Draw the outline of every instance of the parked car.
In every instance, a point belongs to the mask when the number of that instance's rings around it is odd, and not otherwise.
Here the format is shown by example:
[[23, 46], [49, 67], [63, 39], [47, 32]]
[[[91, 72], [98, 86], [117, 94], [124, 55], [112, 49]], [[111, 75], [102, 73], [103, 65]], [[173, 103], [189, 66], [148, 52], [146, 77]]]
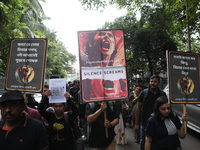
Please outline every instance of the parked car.
[[[200, 118], [199, 120], [200, 112], [200, 104], [186, 104], [186, 110], [188, 114], [189, 120], [187, 126], [189, 128], [199, 133], [200, 133]], [[171, 104], [172, 106], [172, 110], [180, 117], [182, 116], [183, 112], [183, 104], [173, 104], [175, 103]], [[163, 90], [167, 95], [169, 99], [169, 88], [168, 83], [165, 88]]]

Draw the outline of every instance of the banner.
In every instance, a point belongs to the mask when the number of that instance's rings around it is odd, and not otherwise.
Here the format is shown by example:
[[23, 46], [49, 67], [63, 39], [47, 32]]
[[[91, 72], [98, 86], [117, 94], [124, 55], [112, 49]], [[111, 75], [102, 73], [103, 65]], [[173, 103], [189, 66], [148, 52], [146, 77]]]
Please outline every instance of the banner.
[[200, 98], [199, 100], [200, 94], [200, 88], [199, 59], [199, 55], [194, 53], [177, 52], [171, 51], [169, 53], [168, 60], [169, 80], [169, 87], [170, 91], [169, 96], [171, 102], [174, 103], [200, 103]]
[[124, 45], [124, 37], [123, 30], [97, 30], [95, 31], [79, 31], [78, 33], [79, 47], [79, 51], [81, 79], [81, 92], [83, 102], [89, 102], [111, 100], [115, 100], [126, 99], [128, 96], [128, 91], [126, 67], [126, 61]]
[[44, 77], [46, 58], [47, 44], [47, 40], [45, 39], [13, 39], [11, 42], [10, 52], [9, 54], [7, 66], [6, 85], [6, 90], [17, 90], [29, 92], [42, 92], [43, 88], [44, 81]]

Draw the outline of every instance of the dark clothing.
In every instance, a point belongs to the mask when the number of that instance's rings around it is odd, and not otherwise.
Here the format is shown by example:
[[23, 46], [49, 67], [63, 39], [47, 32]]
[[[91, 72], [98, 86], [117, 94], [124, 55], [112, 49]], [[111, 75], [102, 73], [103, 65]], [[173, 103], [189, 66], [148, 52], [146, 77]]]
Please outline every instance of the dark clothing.
[[[69, 124], [68, 125], [64, 117], [64, 115], [61, 119], [57, 119], [54, 113], [55, 112], [47, 112], [45, 106], [48, 105], [48, 99], [47, 97], [43, 97], [43, 98], [40, 105], [39, 104], [39, 109], [38, 109], [41, 115], [48, 121], [49, 125], [49, 150], [74, 150], [74, 140], [73, 136], [72, 131]], [[68, 99], [67, 104], [70, 108], [71, 108], [72, 112], [68, 112], [68, 117], [71, 124], [72, 125], [74, 120], [75, 120], [78, 115], [78, 111], [76, 107], [72, 101]]]
[[126, 118], [128, 118], [128, 114], [126, 109], [122, 109], [122, 105], [124, 104], [124, 101], [119, 100], [115, 101], [115, 105], [116, 105], [118, 112], [119, 117], [121, 112], [122, 116], [121, 114], [122, 118], [121, 117], [122, 121], [123, 119], [124, 127], [126, 127], [126, 123], [128, 119]]
[[86, 136], [88, 139], [87, 132], [87, 122], [85, 118], [85, 112], [87, 103], [83, 103], [82, 97], [81, 94], [81, 90], [79, 90], [76, 94], [74, 98], [75, 103], [78, 104], [79, 113], [80, 121], [79, 127], [82, 128], [82, 134]]
[[70, 87], [68, 86], [70, 85], [66, 84], [66, 92], [69, 92]]
[[122, 109], [122, 101], [120, 100], [116, 100], [115, 103], [116, 107], [118, 111], [118, 115], [121, 113]]
[[15, 150], [13, 149], [20, 150], [43, 150], [48, 148], [48, 141], [46, 131], [42, 123], [36, 119], [28, 117], [24, 115], [23, 116], [21, 123], [16, 127], [10, 131], [8, 133], [3, 127], [5, 123], [5, 120], [0, 121], [0, 149], [3, 150]]
[[[114, 128], [115, 127], [108, 128], [108, 138], [106, 138], [106, 134], [104, 124], [104, 113], [101, 113], [98, 117], [95, 122], [91, 123], [91, 130], [89, 138], [89, 146], [94, 148], [104, 148], [108, 146], [113, 140], [115, 135]], [[106, 110], [107, 118], [110, 122], [117, 118], [119, 118], [119, 114], [117, 110], [116, 105], [113, 103], [112, 109], [108, 102], [107, 105], [108, 106]], [[86, 117], [94, 113], [99, 109], [100, 109], [100, 104], [96, 103], [94, 103], [94, 108], [91, 108], [90, 104], [87, 104], [86, 109]]]
[[79, 105], [79, 114], [80, 118], [85, 118], [85, 111], [87, 103], [81, 103], [83, 102], [81, 96], [81, 90], [79, 90], [76, 94], [74, 98], [75, 103]]
[[[161, 94], [160, 88], [159, 91], [155, 94], [150, 91], [150, 89], [149, 89], [146, 97], [144, 101], [143, 102], [144, 96], [144, 90], [141, 92], [138, 98], [138, 101], [141, 103], [143, 103], [142, 109], [141, 113], [142, 111], [141, 118], [141, 123], [142, 125], [146, 125], [146, 122], [147, 120], [150, 116], [153, 111], [154, 104], [157, 98], [164, 95]], [[165, 95], [166, 97], [166, 94]]]
[[78, 87], [71, 87], [69, 90], [70, 95], [74, 97], [75, 97], [75, 96], [78, 92], [80, 89], [80, 87], [76, 88]]
[[38, 103], [33, 96], [34, 95], [27, 94], [28, 101], [27, 105], [28, 107], [36, 109], [35, 105], [36, 107], [38, 105]]
[[[153, 115], [151, 115], [147, 122], [146, 131], [146, 136], [151, 137], [152, 137], [152, 146], [160, 149], [173, 150], [178, 149], [176, 148], [180, 147], [180, 141], [178, 135], [178, 133], [176, 132], [170, 135], [167, 134], [169, 134], [166, 127], [165, 122], [165, 121], [167, 118], [164, 120], [155, 120], [153, 117]], [[180, 130], [181, 126], [180, 120], [179, 119], [176, 114], [176, 116], [171, 117], [170, 119], [174, 124], [175, 125], [177, 130]]]

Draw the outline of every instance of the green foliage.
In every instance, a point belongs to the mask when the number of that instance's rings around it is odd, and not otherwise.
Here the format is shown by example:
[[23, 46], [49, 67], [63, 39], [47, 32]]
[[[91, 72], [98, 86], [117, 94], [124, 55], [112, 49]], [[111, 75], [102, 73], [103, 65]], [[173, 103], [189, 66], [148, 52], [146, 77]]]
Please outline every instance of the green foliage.
[[15, 37], [16, 38], [22, 38], [23, 36], [22, 29], [25, 28], [25, 24], [19, 21], [20, 20], [20, 16], [24, 13], [23, 11], [25, 8], [25, 2], [21, 0], [12, 0], [8, 1], [1, 1], [0, 4], [0, 30], [1, 28], [0, 37], [0, 66], [1, 70], [0, 71], [0, 75], [4, 75], [5, 74], [7, 58], [7, 55], [9, 51], [10, 43], [11, 39]]
[[92, 10], [96, 9], [97, 10], [101, 8], [105, 8], [107, 5], [106, 1], [98, 0], [79, 0], [83, 6], [84, 9], [87, 10]]
[[[99, 9], [102, 7], [106, 7], [108, 4], [113, 5], [117, 5], [117, 7], [121, 8], [125, 8], [131, 12], [138, 10], [142, 12], [145, 7], [154, 8], [162, 7], [164, 14], [169, 17], [168, 18], [164, 17], [166, 20], [170, 19], [170, 21], [169, 22], [165, 21], [165, 25], [168, 26], [168, 33], [170, 33], [170, 37], [174, 39], [178, 44], [178, 50], [181, 51], [185, 51], [185, 47], [187, 47], [189, 40], [191, 43], [191, 52], [196, 52], [200, 53], [199, 46], [200, 45], [196, 44], [196, 40], [200, 40], [199, 36], [200, 22], [200, 1], [198, 0], [111, 0], [103, 1], [100, 3], [96, 0], [79, 0], [83, 6], [84, 7], [88, 9]], [[151, 11], [155, 11], [157, 10], [152, 9]], [[148, 15], [148, 13], [145, 14]], [[145, 15], [144, 13], [143, 16]], [[189, 34], [190, 36], [187, 35]], [[188, 39], [191, 38], [190, 40]]]
[[[66, 48], [63, 43], [58, 40], [56, 35], [54, 31], [50, 31], [42, 22], [44, 19], [50, 19], [45, 16], [44, 12], [38, 0], [2, 0], [0, 3], [0, 30], [1, 28], [0, 37], [0, 76], [5, 76], [7, 57], [8, 51], [9, 53], [10, 43], [13, 38], [48, 38], [48, 50], [47, 54], [46, 73], [46, 78], [50, 77], [53, 74], [57, 74], [61, 77], [66, 78], [66, 71], [71, 71], [71, 66], [75, 63], [76, 59], [75, 56], [68, 52]], [[41, 0], [44, 2], [46, 0]]]
[[159, 0], [103, 0], [105, 1], [98, 0], [79, 0], [84, 8], [84, 9], [91, 10], [95, 10], [93, 9], [97, 10], [103, 8], [104, 8], [108, 5], [112, 5], [116, 4], [119, 8], [127, 8], [127, 10], [131, 10], [140, 9], [141, 5], [147, 4], [151, 4], [156, 3], [161, 1]]
[[166, 50], [171, 50], [176, 51], [177, 49], [176, 44], [167, 32], [169, 28], [165, 23], [171, 21], [165, 14], [163, 7], [152, 7], [145, 4], [142, 9], [142, 16], [140, 21], [137, 21], [134, 14], [129, 13], [125, 16], [120, 17], [115, 19], [115, 21], [110, 23], [107, 22], [102, 28], [104, 29], [123, 28], [125, 32], [124, 37], [125, 35], [125, 45], [127, 65], [127, 70], [130, 77], [132, 73], [133, 74], [141, 74], [141, 76], [145, 72], [149, 71], [151, 75], [157, 73], [158, 68], [162, 68], [165, 72], [167, 68], [166, 61]]
[[[183, 47], [187, 47], [189, 39], [188, 38], [188, 33], [191, 37], [191, 48], [192, 46], [191, 52], [196, 52], [196, 48], [195, 44], [196, 40], [199, 40], [199, 37], [196, 35], [199, 35], [200, 21], [200, 11], [199, 13], [200, 6], [200, 2], [199, 0], [195, 0], [177, 1], [172, 1], [174, 5], [170, 4], [170, 1], [164, 0], [163, 0], [163, 4], [166, 8], [167, 11], [173, 14], [172, 16], [173, 18], [173, 25], [175, 25], [171, 27], [171, 29], [175, 38], [179, 43], [181, 45], [179, 49], [181, 51], [185, 51], [186, 48], [181, 48]], [[199, 50], [198, 53], [200, 52]]]
[[53, 75], [58, 75], [63, 78], [66, 78], [67, 76], [66, 72], [70, 71], [71, 69], [71, 67], [76, 61], [75, 55], [73, 55], [66, 50], [67, 49], [62, 42], [58, 41], [57, 38], [56, 34], [52, 31], [50, 31], [46, 36], [48, 39], [48, 52], [47, 57], [46, 74], [46, 78], [48, 78]]
[[44, 34], [45, 34], [49, 31], [48, 30], [44, 25], [42, 22], [42, 21], [50, 18], [46, 17], [41, 5], [40, 4], [38, 0], [27, 0], [26, 6], [27, 8], [25, 10], [23, 15], [21, 16], [20, 21], [26, 23], [26, 29], [23, 30], [27, 38], [37, 38], [37, 35], [35, 35], [34, 31], [39, 31]]
[[[125, 43], [127, 64], [127, 68], [129, 75], [133, 73], [138, 74], [141, 70], [146, 71], [150, 71], [152, 74], [157, 72], [161, 68], [166, 70], [166, 50], [171, 51], [187, 51], [187, 47], [189, 39], [188, 33], [191, 37], [190, 40], [192, 49], [191, 52], [199, 53], [200, 51], [199, 39], [200, 19], [200, 0], [186, 0], [184, 1], [168, 0], [110, 0], [104, 1], [100, 4], [94, 4], [97, 0], [78, 0], [82, 2], [83, 7], [90, 5], [89, 9], [100, 9], [100, 7], [108, 5], [117, 5], [118, 8], [125, 8], [130, 11], [127, 15], [116, 19], [113, 23], [107, 23], [101, 28], [105, 29], [120, 28], [125, 28]], [[135, 15], [134, 12], [139, 10], [141, 14], [141, 18], [138, 22], [133, 19]]]

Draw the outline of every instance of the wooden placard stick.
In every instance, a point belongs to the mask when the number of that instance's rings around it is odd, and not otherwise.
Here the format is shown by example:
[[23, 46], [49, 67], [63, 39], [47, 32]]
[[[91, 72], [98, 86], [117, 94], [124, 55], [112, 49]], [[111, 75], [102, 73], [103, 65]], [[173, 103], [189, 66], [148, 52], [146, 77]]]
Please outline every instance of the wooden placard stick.
[[[104, 123], [105, 121], [106, 120], [107, 120], [106, 110], [104, 110]], [[108, 138], [108, 128], [105, 127], [106, 138]]]
[[26, 103], [28, 103], [28, 101], [26, 97], [26, 93], [24, 91], [23, 95], [25, 104]]
[[[186, 135], [187, 131], [187, 121], [183, 121], [184, 128], [184, 132]], [[185, 116], [186, 112], [186, 104], [183, 104], [183, 113]]]

